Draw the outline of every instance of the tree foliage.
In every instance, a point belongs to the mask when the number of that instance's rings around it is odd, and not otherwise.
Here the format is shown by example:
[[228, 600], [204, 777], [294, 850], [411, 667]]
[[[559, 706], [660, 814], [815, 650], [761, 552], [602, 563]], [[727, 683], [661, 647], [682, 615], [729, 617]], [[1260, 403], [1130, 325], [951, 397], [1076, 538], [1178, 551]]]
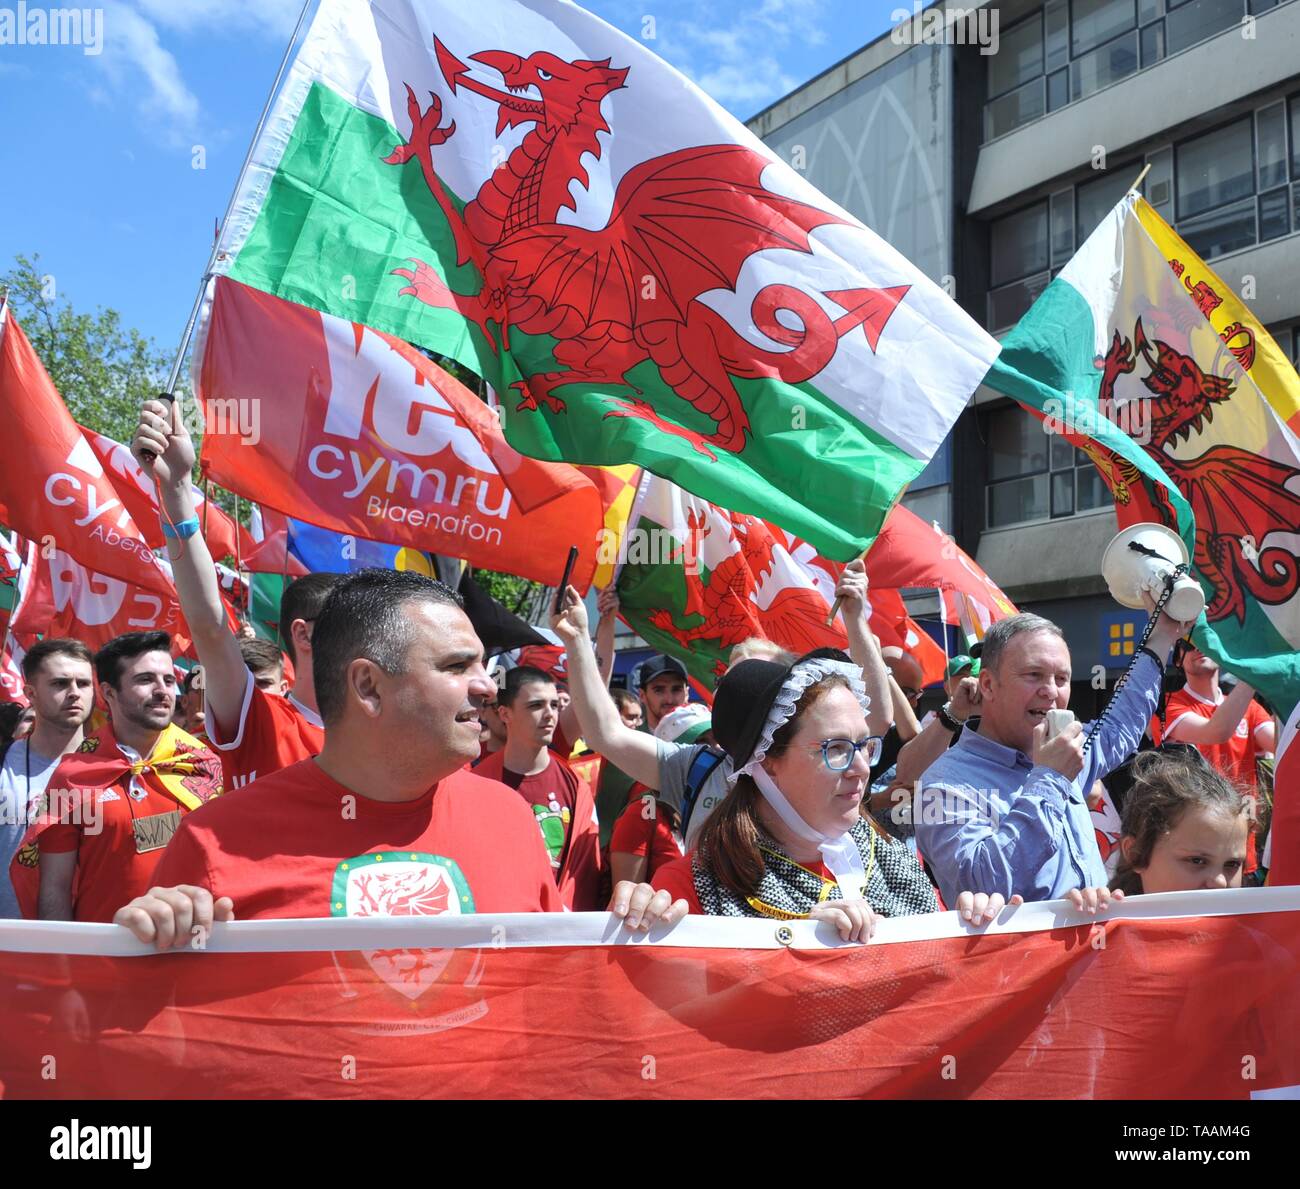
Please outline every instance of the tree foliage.
[[10, 306], [74, 418], [82, 425], [125, 443], [133, 436], [142, 402], [162, 389], [171, 362], [152, 340], [125, 326], [117, 310], [99, 307], [94, 313], [77, 312], [52, 276], [43, 272], [38, 254], [16, 256], [14, 267], [0, 277], [0, 293], [7, 289]]

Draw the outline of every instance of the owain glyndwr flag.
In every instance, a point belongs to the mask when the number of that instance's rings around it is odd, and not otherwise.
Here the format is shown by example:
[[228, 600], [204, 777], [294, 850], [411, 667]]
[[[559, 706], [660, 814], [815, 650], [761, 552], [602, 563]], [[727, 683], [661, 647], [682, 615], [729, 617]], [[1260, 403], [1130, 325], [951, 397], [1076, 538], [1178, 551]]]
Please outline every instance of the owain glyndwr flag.
[[485, 403], [407, 342], [218, 277], [213, 281], [212, 296], [195, 356], [195, 388], [206, 424], [200, 462], [213, 479], [267, 507], [362, 542], [376, 541], [455, 558], [552, 585], [559, 584], [571, 544], [580, 547], [573, 582], [585, 592], [594, 569], [604, 511], [599, 491], [590, 479], [572, 467], [523, 457], [504, 440], [497, 418]]
[[722, 506], [761, 516], [805, 538], [827, 556], [847, 561], [872, 539], [897, 495], [930, 459], [998, 351], [993, 340], [895, 250], [816, 190], [696, 87], [639, 43], [573, 4], [552, 0], [479, 0], [471, 4], [322, 0], [267, 124], [222, 237], [217, 268], [236, 281], [423, 345], [472, 367], [502, 395], [511, 444], [536, 458], [605, 464], [635, 462]]
[[842, 945], [832, 929], [803, 921], [690, 917], [666, 934], [632, 939], [609, 914], [460, 915], [455, 895], [433, 894], [451, 859], [398, 853], [375, 891], [390, 915], [304, 921], [266, 920], [216, 926], [205, 951], [153, 956], [118, 926], [0, 921], [0, 1079], [7, 1097], [108, 1098], [798, 1098], [1237, 1098], [1300, 1095], [1300, 889], [1245, 889], [1133, 898], [1100, 922], [1059, 903], [1022, 905], [978, 936], [951, 913], [883, 920], [869, 945]]
[[1264, 694], [1284, 720], [1300, 699], [1300, 380], [1276, 342], [1232, 291], [1138, 194], [1129, 194], [1111, 211], [1004, 341], [1002, 354], [986, 381], [1044, 417], [1048, 432], [1060, 432], [1088, 452], [1111, 490], [1120, 524], [1160, 521], [1182, 534], [1208, 603], [1195, 639], [1203, 651]]

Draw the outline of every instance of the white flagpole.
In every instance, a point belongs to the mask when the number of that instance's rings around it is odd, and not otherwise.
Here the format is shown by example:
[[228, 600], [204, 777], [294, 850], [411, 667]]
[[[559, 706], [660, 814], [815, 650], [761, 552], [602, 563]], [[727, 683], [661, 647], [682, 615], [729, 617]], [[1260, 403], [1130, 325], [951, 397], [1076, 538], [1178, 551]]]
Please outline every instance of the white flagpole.
[[[254, 132], [221, 223], [222, 234], [244, 181], [245, 176], [275, 97], [312, 4], [312, 0], [305, 0], [293, 33], [287, 46]], [[209, 260], [200, 282], [197, 294], [180, 342], [164, 395], [173, 396], [194, 331], [207, 287], [216, 261], [221, 239], [220, 234], [214, 241]]]

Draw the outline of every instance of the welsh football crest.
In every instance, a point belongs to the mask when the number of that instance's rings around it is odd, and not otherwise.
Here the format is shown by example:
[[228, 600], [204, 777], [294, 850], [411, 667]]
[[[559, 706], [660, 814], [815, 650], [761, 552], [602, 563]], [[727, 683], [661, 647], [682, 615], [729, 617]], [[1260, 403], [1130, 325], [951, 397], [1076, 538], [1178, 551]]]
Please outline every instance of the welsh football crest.
[[[454, 859], [420, 852], [387, 852], [359, 856], [342, 861], [336, 868], [331, 889], [330, 916], [434, 916], [475, 912], [472, 890]], [[397, 949], [360, 951], [375, 974], [412, 1004], [438, 983], [457, 952], [452, 949]]]

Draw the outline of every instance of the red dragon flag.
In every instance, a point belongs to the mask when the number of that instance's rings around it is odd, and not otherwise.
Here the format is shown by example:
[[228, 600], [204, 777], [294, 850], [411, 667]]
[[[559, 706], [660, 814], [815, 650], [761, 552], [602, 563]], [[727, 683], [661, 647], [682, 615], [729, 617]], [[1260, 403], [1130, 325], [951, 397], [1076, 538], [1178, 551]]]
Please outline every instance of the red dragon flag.
[[[709, 691], [724, 671], [731, 648], [750, 637], [767, 638], [798, 655], [819, 647], [849, 647], [841, 621], [825, 624], [843, 564], [825, 559], [807, 542], [769, 522], [718, 507], [652, 474], [643, 475], [620, 545], [616, 581], [622, 617], [651, 645], [681, 658], [691, 676]], [[882, 642], [903, 647], [918, 657], [929, 681], [943, 678], [943, 652], [907, 614], [898, 587], [926, 585], [913, 579], [930, 573], [925, 551], [910, 566], [888, 559], [881, 568], [888, 585], [877, 585], [873, 555], [889, 538], [894, 519], [905, 513], [925, 530], [918, 546], [938, 558], [940, 538], [906, 509], [895, 508], [868, 558], [872, 629]]]
[[1194, 637], [1204, 652], [1262, 692], [1285, 720], [1300, 699], [1300, 380], [1277, 344], [1233, 292], [1140, 196], [1131, 193], [1117, 204], [1003, 343], [1003, 353], [986, 381], [1044, 417], [1045, 430], [1058, 432], [1089, 453], [1114, 497], [1120, 525], [1157, 520], [1181, 532], [1207, 600], [1204, 622]]
[[171, 578], [157, 559], [121, 499], [115, 484], [77, 425], [7, 304], [0, 302], [0, 423], [6, 428], [5, 455], [0, 467], [0, 519], [39, 545], [43, 553], [61, 549], [84, 565], [121, 581], [160, 594], [173, 594]]
[[701, 91], [639, 43], [576, 6], [559, 0], [479, 0], [471, 4], [322, 0], [262, 134], [220, 242], [216, 269], [243, 283], [422, 345], [470, 366], [502, 395], [508, 439], [526, 455], [585, 464], [637, 463], [714, 502], [779, 523], [830, 557], [847, 560], [871, 542], [898, 494], [934, 453], [998, 352], [996, 343], [932, 282], [849, 213], [832, 203]]
[[409, 344], [363, 326], [280, 299], [224, 278], [216, 278], [204, 330], [195, 353], [195, 389], [207, 424], [256, 425], [256, 435], [213, 431], [204, 434], [200, 462], [213, 479], [269, 508], [351, 538], [354, 546], [375, 541], [465, 560], [475, 566], [508, 572], [550, 585], [559, 584], [571, 544], [581, 550], [572, 581], [585, 592], [595, 567], [603, 520], [602, 496], [593, 481], [573, 467], [523, 457], [505, 441], [497, 418], [482, 400]]

